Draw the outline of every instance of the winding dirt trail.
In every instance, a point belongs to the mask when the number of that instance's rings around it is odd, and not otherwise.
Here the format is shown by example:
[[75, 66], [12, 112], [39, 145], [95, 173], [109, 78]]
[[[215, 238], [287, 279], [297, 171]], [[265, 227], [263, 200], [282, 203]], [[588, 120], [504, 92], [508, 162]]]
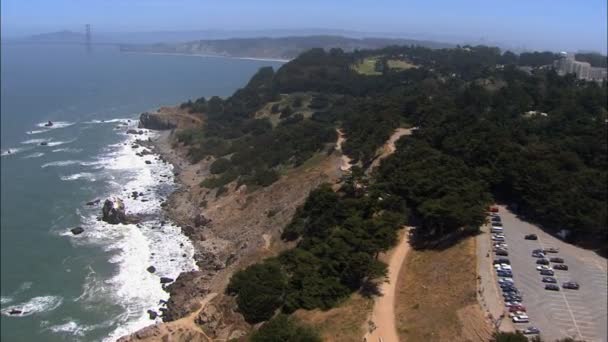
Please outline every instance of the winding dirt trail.
[[403, 136], [407, 135], [411, 135], [416, 128], [397, 128], [382, 147], [377, 151], [377, 156], [366, 171], [369, 174], [375, 167], [379, 166], [381, 161], [390, 155], [395, 152], [396, 148], [395, 144], [397, 140]]
[[399, 275], [401, 268], [410, 249], [409, 240], [409, 230], [407, 227], [405, 231], [401, 232], [398, 244], [388, 253], [388, 280], [382, 284], [380, 288], [382, 295], [376, 298], [373, 311], [370, 320], [375, 328], [365, 334], [364, 341], [371, 342], [399, 342], [395, 321], [395, 299], [397, 279]]
[[336, 129], [336, 131], [338, 135], [338, 139], [336, 145], [336, 150], [342, 153], [341, 160], [340, 170], [343, 171], [348, 171], [352, 168], [351, 159], [347, 155], [343, 153], [342, 148], [343, 143], [346, 141], [345, 135], [341, 129]]

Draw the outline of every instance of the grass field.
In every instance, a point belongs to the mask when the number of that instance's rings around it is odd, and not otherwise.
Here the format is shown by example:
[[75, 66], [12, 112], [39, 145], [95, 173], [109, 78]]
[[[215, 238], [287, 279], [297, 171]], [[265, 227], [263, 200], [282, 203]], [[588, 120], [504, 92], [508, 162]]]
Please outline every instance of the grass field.
[[366, 75], [381, 75], [381, 73], [375, 70], [376, 60], [377, 62], [377, 57], [369, 57], [358, 63], [354, 66], [354, 70], [361, 74]]
[[365, 298], [358, 294], [353, 294], [351, 297], [339, 306], [327, 311], [323, 311], [318, 309], [309, 311], [303, 310], [298, 310], [294, 315], [301, 321], [318, 329], [324, 341], [328, 342], [349, 341], [361, 341], [365, 331], [365, 326], [367, 319], [373, 308], [373, 299]]
[[416, 68], [417, 66], [406, 61], [402, 60], [395, 59], [391, 59], [387, 61], [388, 68], [392, 69], [405, 70], [412, 68]]
[[474, 238], [468, 238], [447, 249], [441, 251], [433, 250], [414, 250], [410, 251], [398, 279], [396, 301], [396, 324], [401, 341], [489, 341], [492, 331], [489, 324], [485, 319], [483, 312], [476, 299], [476, 251]]

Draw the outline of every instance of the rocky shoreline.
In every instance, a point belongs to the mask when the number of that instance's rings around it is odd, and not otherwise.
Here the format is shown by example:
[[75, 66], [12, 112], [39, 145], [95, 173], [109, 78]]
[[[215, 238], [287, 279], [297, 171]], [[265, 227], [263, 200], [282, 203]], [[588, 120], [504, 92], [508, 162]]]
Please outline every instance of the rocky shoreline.
[[[161, 205], [167, 217], [177, 224], [191, 241], [195, 249], [194, 258], [199, 270], [180, 274], [175, 281], [164, 288], [171, 294], [161, 315], [164, 323], [150, 326], [119, 340], [124, 341], [157, 340], [162, 337], [180, 340], [176, 335], [193, 334], [193, 329], [209, 338], [234, 339], [244, 336], [251, 327], [236, 310], [234, 298], [223, 294], [231, 276], [235, 271], [266, 257], [274, 255], [288, 247], [280, 238], [281, 230], [291, 219], [297, 207], [304, 202], [309, 192], [323, 182], [335, 183], [341, 176], [339, 152], [326, 155], [313, 165], [291, 170], [279, 180], [267, 188], [249, 189], [244, 185], [230, 184], [224, 194], [218, 196], [215, 189], [207, 189], [198, 184], [210, 174], [209, 167], [214, 158], [208, 158], [194, 164], [188, 160], [187, 149], [175, 141], [176, 132], [180, 129], [202, 127], [203, 117], [184, 113], [178, 108], [163, 108], [161, 112], [152, 115], [162, 116], [162, 121], [152, 117], [153, 122], [175, 122], [174, 128], [168, 126], [151, 140], [138, 142], [173, 165], [177, 189]], [[140, 128], [159, 129], [148, 125], [150, 113], [143, 113]], [[184, 329], [183, 324], [186, 319], [188, 328]]]

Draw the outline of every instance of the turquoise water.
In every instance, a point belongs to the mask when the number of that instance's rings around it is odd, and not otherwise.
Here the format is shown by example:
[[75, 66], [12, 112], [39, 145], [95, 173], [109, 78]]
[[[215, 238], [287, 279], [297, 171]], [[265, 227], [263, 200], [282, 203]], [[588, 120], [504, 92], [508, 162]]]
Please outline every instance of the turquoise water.
[[[133, 138], [125, 134], [126, 127], [133, 127], [140, 112], [202, 96], [228, 95], [244, 84], [260, 66], [280, 67], [279, 63], [273, 62], [200, 57], [123, 54], [113, 47], [96, 47], [89, 53], [81, 46], [2, 45], [1, 129], [1, 308], [1, 341], [95, 341], [117, 337], [153, 322], [147, 318], [146, 309], [158, 309], [160, 299], [167, 299], [158, 281], [159, 276], [176, 277], [179, 272], [192, 269], [192, 246], [171, 223], [161, 226], [158, 205], [173, 189], [171, 166], [151, 158], [151, 166], [136, 156], [129, 143]], [[117, 195], [125, 199], [128, 211], [153, 215], [140, 225], [109, 226], [96, 220], [100, 208], [85, 206], [86, 201]], [[145, 201], [126, 199], [126, 195], [135, 190], [144, 192]], [[68, 230], [81, 225], [86, 232], [74, 237]], [[152, 264], [159, 270], [153, 275], [144, 270]], [[56, 123], [51, 129], [42, 126], [48, 119]], [[13, 309], [21, 310], [22, 314], [9, 314]]]

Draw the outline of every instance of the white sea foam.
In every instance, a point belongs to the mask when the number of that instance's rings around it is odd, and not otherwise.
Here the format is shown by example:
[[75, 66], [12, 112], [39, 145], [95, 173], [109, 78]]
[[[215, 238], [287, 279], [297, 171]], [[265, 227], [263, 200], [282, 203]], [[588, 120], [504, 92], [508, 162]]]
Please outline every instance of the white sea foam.
[[[27, 316], [38, 313], [51, 311], [55, 309], [61, 305], [63, 301], [63, 297], [53, 296], [48, 295], [46, 296], [41, 296], [32, 298], [25, 302], [4, 308], [0, 311], [2, 315], [14, 317], [20, 317]], [[21, 313], [15, 314], [9, 314], [14, 310], [22, 311]]]
[[[104, 279], [91, 269], [83, 285], [82, 293], [75, 300], [85, 307], [93, 308], [109, 298], [124, 307], [124, 312], [116, 317], [114, 324], [116, 328], [106, 340], [111, 341], [149, 325], [151, 322], [147, 313], [149, 309], [158, 310], [159, 300], [168, 300], [168, 294], [162, 288], [159, 277], [163, 276], [175, 279], [181, 272], [194, 270], [196, 266], [193, 259], [194, 249], [189, 239], [182, 234], [180, 228], [171, 223], [161, 226], [161, 197], [173, 190], [172, 166], [156, 160], [154, 156], [138, 157], [130, 147], [137, 137], [128, 135], [125, 141], [109, 146], [106, 154], [92, 162], [81, 162], [83, 166], [104, 165], [103, 178], [115, 180], [107, 182], [111, 187], [106, 194], [100, 194], [100, 197], [118, 196], [123, 199], [127, 211], [132, 214], [144, 214], [151, 218], [137, 224], [113, 226], [96, 219], [97, 211], [83, 218], [82, 224], [88, 227], [86, 235], [72, 240], [76, 245], [85, 243], [98, 245], [113, 255], [109, 261], [117, 266], [117, 272], [109, 279]], [[143, 192], [146, 202], [141, 202], [142, 196], [136, 200], [129, 196], [132, 191]], [[157, 269], [153, 275], [145, 269], [152, 265]], [[153, 164], [146, 164], [144, 160], [150, 160]]]
[[21, 144], [39, 144], [43, 142], [47, 142], [50, 140], [48, 139], [39, 138], [37, 139], [32, 139], [26, 140], [21, 142]]
[[38, 152], [34, 153], [27, 155], [23, 157], [24, 159], [33, 158], [37, 158], [41, 157], [45, 155], [43, 152]]
[[31, 148], [20, 147], [18, 148], [10, 148], [1, 150], [0, 154], [2, 157], [7, 156], [15, 155], [16, 154], [27, 150]]
[[13, 298], [8, 296], [0, 296], [0, 304], [2, 305], [10, 303], [13, 301]]
[[67, 127], [73, 125], [74, 123], [75, 122], [57, 121], [55, 122], [51, 122], [54, 124], [51, 126], [44, 126], [49, 122], [42, 122], [37, 124], [37, 127], [40, 127], [45, 129], [46, 130], [61, 128]]
[[34, 134], [37, 134], [49, 131], [47, 130], [31, 130], [33, 131], [28, 131], [25, 133], [30, 135]]
[[77, 153], [82, 152], [82, 149], [76, 148], [59, 148], [57, 149], [53, 149], [52, 152], [60, 152], [73, 153]]
[[72, 140], [64, 141], [52, 141], [48, 142], [48, 146], [57, 146], [59, 145], [68, 144], [73, 142], [77, 139], [70, 139]]
[[63, 161], [57, 161], [46, 163], [41, 166], [41, 168], [45, 168], [53, 166], [67, 166], [76, 164], [80, 164], [83, 162], [76, 160], [67, 160]]
[[102, 120], [95, 120], [84, 122], [89, 124], [108, 123], [115, 123], [120, 122], [129, 123], [128, 120], [131, 120], [131, 123], [138, 120], [130, 118], [112, 118], [114, 119]]
[[83, 173], [79, 173], [65, 176], [61, 176], [60, 179], [64, 181], [71, 181], [75, 180], [84, 179], [91, 181], [95, 181], [96, 179], [94, 174], [87, 172], [81, 172]]
[[90, 327], [86, 326], [80, 326], [76, 321], [70, 320], [63, 324], [51, 326], [48, 329], [55, 333], [61, 333], [68, 334], [72, 336], [80, 336], [80, 337], [84, 336], [86, 332], [90, 330]]

